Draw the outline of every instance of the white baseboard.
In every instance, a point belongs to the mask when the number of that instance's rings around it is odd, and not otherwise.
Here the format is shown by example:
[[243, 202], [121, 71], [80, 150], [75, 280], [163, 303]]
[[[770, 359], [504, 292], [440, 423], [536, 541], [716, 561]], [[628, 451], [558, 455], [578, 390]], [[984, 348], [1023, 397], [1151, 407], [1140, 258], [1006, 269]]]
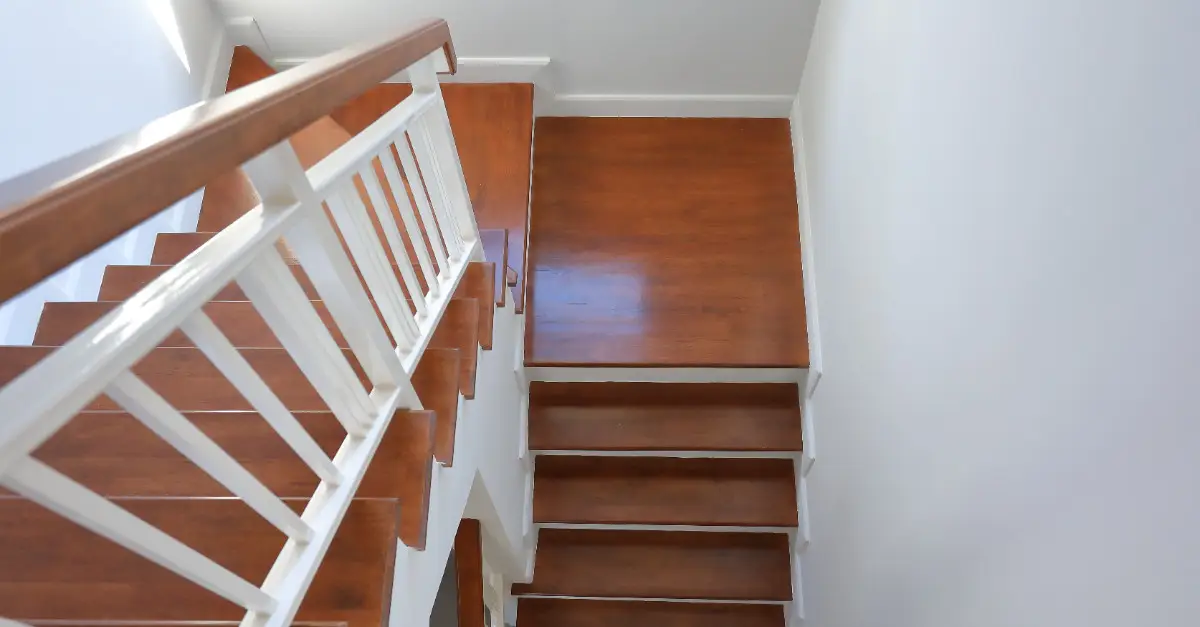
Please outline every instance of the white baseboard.
[[785, 118], [789, 116], [794, 96], [785, 95], [678, 94], [557, 94], [540, 115], [551, 116], [630, 117], [734, 117], [757, 118]]

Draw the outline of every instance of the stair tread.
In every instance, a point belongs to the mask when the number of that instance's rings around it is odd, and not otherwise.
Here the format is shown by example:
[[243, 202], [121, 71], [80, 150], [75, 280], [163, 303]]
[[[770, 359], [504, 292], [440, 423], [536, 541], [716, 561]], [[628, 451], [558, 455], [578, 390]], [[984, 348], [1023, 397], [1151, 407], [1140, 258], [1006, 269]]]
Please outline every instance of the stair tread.
[[455, 297], [476, 299], [479, 304], [479, 342], [481, 347], [486, 350], [490, 350], [493, 345], [493, 324], [495, 301], [495, 286], [496, 264], [489, 262], [476, 262], [468, 265], [466, 272], [459, 284], [455, 293]]
[[461, 351], [454, 349], [436, 349], [430, 348], [425, 351], [412, 376], [412, 384], [424, 407], [437, 413], [437, 423], [434, 444], [434, 457], [443, 464], [451, 467], [453, 463], [458, 412], [461, 369]]
[[518, 600], [517, 616], [521, 627], [783, 627], [786, 623], [783, 605], [773, 604], [681, 603], [673, 602], [600, 600], [523, 597]]
[[[456, 348], [462, 351], [460, 386], [465, 398], [473, 398], [477, 366], [478, 326], [479, 306], [475, 299], [456, 298], [450, 301], [429, 343], [429, 348]], [[247, 301], [209, 302], [202, 310], [222, 331], [234, 346], [242, 348], [280, 348], [279, 340], [253, 305]], [[46, 304], [34, 340], [37, 346], [60, 346], [93, 322], [119, 305], [116, 301], [94, 302], [55, 302]], [[337, 344], [347, 349], [347, 343], [322, 301], [310, 301]], [[163, 347], [192, 347], [193, 343], [181, 332], [176, 331], [159, 343]]]
[[508, 249], [508, 229], [480, 229], [480, 238], [486, 260], [494, 263], [497, 269], [494, 279], [494, 285], [495, 305], [501, 307], [505, 306], [507, 293]]
[[793, 527], [797, 525], [796, 491], [792, 461], [787, 459], [726, 459], [704, 458], [614, 457], [542, 455], [536, 459], [533, 518], [536, 523], [626, 524]]
[[[25, 499], [0, 497], [0, 602], [6, 617], [18, 620], [126, 621], [240, 621], [245, 612], [240, 607], [111, 542]], [[344, 622], [353, 627], [377, 627], [387, 619], [399, 510], [394, 500], [368, 499], [353, 501], [294, 620]], [[116, 503], [255, 584], [262, 582], [286, 537], [238, 500], [227, 499], [115, 499]], [[287, 503], [298, 512], [308, 501], [290, 499]]]
[[708, 532], [549, 529], [539, 531], [533, 583], [513, 585], [513, 594], [559, 596], [779, 601], [791, 600], [789, 536], [782, 533]]
[[797, 386], [793, 384], [657, 383], [612, 382], [592, 383], [564, 383], [534, 382], [530, 384], [529, 447], [534, 450], [752, 451], [800, 451], [802, 447], [801, 418]]

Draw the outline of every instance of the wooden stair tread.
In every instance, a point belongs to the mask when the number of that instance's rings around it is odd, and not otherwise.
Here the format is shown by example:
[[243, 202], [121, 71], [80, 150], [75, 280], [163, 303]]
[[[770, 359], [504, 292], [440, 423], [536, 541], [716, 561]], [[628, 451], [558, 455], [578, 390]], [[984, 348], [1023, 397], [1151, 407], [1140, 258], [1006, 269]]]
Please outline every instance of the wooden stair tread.
[[544, 455], [536, 458], [533, 520], [538, 523], [637, 524], [789, 527], [797, 526], [797, 507], [793, 463], [786, 459], [739, 459], [577, 456]]
[[784, 606], [776, 604], [676, 603], [669, 602], [600, 600], [523, 597], [518, 600], [517, 614], [520, 627], [785, 627]]
[[670, 384], [648, 383], [560, 383], [534, 382], [530, 384], [529, 447], [534, 450], [753, 451], [797, 452], [802, 449], [801, 416], [797, 387], [792, 384]]
[[664, 383], [642, 382], [539, 382], [530, 383], [530, 405], [586, 406], [671, 405], [677, 406], [714, 405], [789, 407], [799, 407], [799, 390], [795, 383]]
[[493, 343], [493, 324], [495, 301], [495, 284], [496, 264], [489, 262], [476, 262], [468, 265], [466, 272], [459, 284], [454, 296], [458, 298], [472, 298], [477, 300], [479, 304], [479, 342], [481, 347], [486, 350], [491, 350]]
[[[0, 603], [6, 617], [18, 620], [240, 621], [245, 612], [240, 607], [111, 542], [25, 499], [0, 497]], [[366, 499], [353, 501], [296, 616], [296, 622], [319, 621], [345, 622], [352, 627], [377, 627], [387, 620], [398, 523], [398, 506], [395, 500]], [[260, 584], [285, 541], [284, 535], [239, 501], [232, 499], [117, 499], [118, 504], [253, 583]], [[288, 504], [298, 512], [308, 501], [289, 499]]]
[[[197, 348], [156, 348], [149, 353], [131, 370], [180, 411], [251, 411], [255, 410]], [[243, 348], [238, 351], [291, 411], [328, 411], [327, 407], [286, 351], [278, 348]], [[0, 385], [5, 384], [56, 349], [52, 347], [0, 346]], [[121, 410], [118, 406], [102, 394], [85, 409], [95, 411]], [[354, 364], [350, 351], [343, 351]]]
[[727, 600], [787, 601], [792, 598], [788, 536], [782, 533], [704, 532], [542, 529], [539, 534], [533, 583], [513, 585], [513, 594], [527, 595]]
[[484, 251], [485, 260], [494, 263], [497, 269], [494, 279], [494, 285], [495, 305], [501, 307], [505, 306], [507, 293], [508, 251], [508, 229], [480, 229], [480, 238]]
[[[34, 456], [99, 494], [110, 497], [233, 497], [224, 487], [130, 415], [122, 412], [86, 412], [79, 414], [35, 451]], [[356, 498], [393, 498], [402, 502], [400, 536], [407, 546], [423, 548], [428, 511], [436, 418], [433, 411], [400, 411], [395, 414], [367, 472], [355, 494]], [[189, 412], [184, 415], [274, 493], [282, 498], [309, 498], [319, 482], [316, 476], [257, 412]], [[334, 416], [329, 412], [297, 412], [295, 417], [331, 459], [347, 434]]]
[[[173, 266], [167, 265], [109, 265], [104, 272], [99, 292], [98, 301], [124, 301], [158, 277]], [[217, 292], [210, 301], [249, 301], [243, 291], [235, 283], [231, 283]], [[289, 265], [295, 277], [309, 299], [318, 299], [319, 296], [311, 282], [299, 265]]]
[[[478, 323], [479, 309], [477, 300], [456, 298], [451, 300], [429, 343], [429, 348], [456, 348], [462, 351], [460, 384], [462, 393], [469, 399], [474, 397], [478, 350]], [[276, 348], [281, 346], [278, 339], [252, 304], [247, 301], [218, 301], [206, 304], [203, 309], [234, 346], [241, 348]], [[43, 346], [59, 346], [121, 303], [112, 301], [95, 302], [55, 302], [46, 304], [33, 343]], [[347, 348], [347, 343], [322, 301], [310, 301], [340, 347]], [[163, 347], [192, 347], [192, 342], [181, 332], [174, 332], [159, 344]]]
[[458, 412], [461, 369], [461, 351], [454, 349], [436, 349], [430, 348], [425, 351], [412, 376], [412, 384], [424, 407], [437, 413], [437, 423], [434, 444], [434, 457], [445, 466], [453, 466], [454, 452]]

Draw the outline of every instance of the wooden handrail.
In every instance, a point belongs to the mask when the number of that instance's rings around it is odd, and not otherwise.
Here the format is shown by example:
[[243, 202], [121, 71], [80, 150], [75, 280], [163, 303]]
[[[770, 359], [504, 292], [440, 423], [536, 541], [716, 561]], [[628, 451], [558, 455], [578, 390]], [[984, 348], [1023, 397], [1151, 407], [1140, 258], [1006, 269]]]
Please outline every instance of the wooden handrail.
[[238, 166], [441, 47], [445, 51], [451, 73], [456, 70], [456, 58], [447, 23], [441, 19], [421, 22], [399, 36], [343, 49], [225, 95], [169, 114], [143, 127], [0, 184], [0, 303], [50, 276], [207, 184], [213, 178]]

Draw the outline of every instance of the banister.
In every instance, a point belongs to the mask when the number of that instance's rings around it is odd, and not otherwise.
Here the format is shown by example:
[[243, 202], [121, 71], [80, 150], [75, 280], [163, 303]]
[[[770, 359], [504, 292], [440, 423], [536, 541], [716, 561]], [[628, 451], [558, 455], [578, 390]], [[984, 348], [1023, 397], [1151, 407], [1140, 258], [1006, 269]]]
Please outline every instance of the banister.
[[138, 129], [0, 184], [0, 303], [48, 277], [207, 184], [214, 177], [239, 166], [357, 96], [438, 49], [444, 49], [451, 74], [456, 70], [456, 58], [447, 22], [438, 18], [418, 23], [398, 37], [348, 47], [217, 98], [171, 113]]

